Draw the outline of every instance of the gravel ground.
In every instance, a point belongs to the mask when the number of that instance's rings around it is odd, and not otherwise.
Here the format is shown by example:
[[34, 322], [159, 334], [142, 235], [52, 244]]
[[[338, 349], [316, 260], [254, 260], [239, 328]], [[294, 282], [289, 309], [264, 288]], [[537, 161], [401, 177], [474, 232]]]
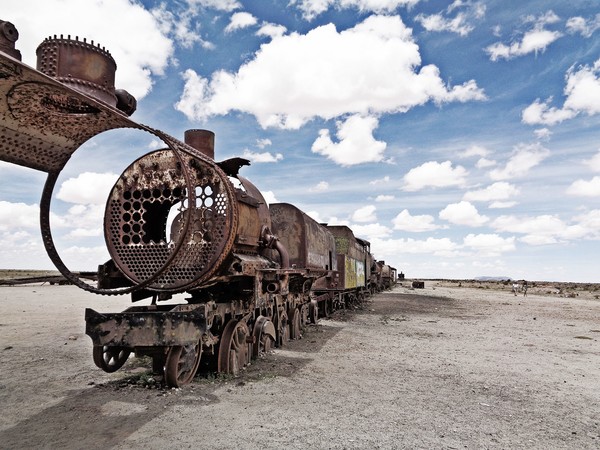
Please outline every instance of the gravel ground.
[[0, 287], [0, 448], [147, 449], [182, 448], [385, 448], [600, 448], [600, 302], [591, 296], [572, 298], [543, 295], [513, 296], [508, 287], [496, 284], [490, 289], [428, 281], [425, 289], [413, 290], [400, 286], [375, 298], [364, 310], [342, 311], [306, 329], [302, 338], [254, 363], [239, 378], [199, 378], [183, 389], [162, 389], [134, 384], [143, 379], [148, 363], [132, 357], [123, 370], [107, 375], [95, 367], [91, 358], [91, 341], [84, 333], [83, 311], [88, 305], [100, 311], [120, 311], [129, 305], [124, 297], [98, 297], [71, 286], [38, 286]]

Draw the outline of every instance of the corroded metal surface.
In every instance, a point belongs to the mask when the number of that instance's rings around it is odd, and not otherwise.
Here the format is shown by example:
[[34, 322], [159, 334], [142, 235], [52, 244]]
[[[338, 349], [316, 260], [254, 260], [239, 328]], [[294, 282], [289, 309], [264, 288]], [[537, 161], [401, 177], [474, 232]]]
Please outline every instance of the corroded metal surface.
[[64, 84], [95, 98], [108, 105], [115, 107], [117, 103], [114, 84], [115, 78], [116, 64], [109, 52], [98, 44], [94, 45], [93, 40], [89, 43], [85, 40], [71, 39], [69, 35], [66, 39], [62, 35], [59, 37], [47, 38], [37, 47], [37, 70], [51, 77]]

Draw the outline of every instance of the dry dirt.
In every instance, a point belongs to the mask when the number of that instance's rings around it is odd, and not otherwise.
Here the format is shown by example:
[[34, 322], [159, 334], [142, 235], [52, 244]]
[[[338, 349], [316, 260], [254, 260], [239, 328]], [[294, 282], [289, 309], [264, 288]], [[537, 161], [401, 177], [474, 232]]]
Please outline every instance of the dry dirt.
[[120, 311], [129, 305], [125, 297], [99, 297], [70, 286], [34, 286], [0, 287], [0, 448], [147, 449], [182, 448], [387, 448], [600, 448], [600, 306], [594, 286], [572, 288], [574, 293], [548, 285], [516, 298], [503, 283], [427, 281], [425, 289], [413, 290], [403, 286], [376, 297], [363, 311], [344, 311], [305, 330], [304, 337], [252, 364], [239, 378], [198, 379], [183, 389], [148, 388], [134, 383], [145, 380], [144, 362], [131, 357], [124, 370], [107, 375], [95, 367], [91, 358], [91, 341], [84, 333], [83, 309], [90, 306], [100, 311]]

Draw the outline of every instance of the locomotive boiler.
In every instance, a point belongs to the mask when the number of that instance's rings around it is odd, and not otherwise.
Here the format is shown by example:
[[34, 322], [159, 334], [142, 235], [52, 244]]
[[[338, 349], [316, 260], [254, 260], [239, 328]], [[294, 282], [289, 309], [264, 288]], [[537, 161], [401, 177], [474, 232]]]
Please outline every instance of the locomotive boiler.
[[[250, 161], [238, 158], [215, 162], [215, 135], [207, 130], [187, 130], [182, 141], [128, 118], [137, 108], [134, 97], [114, 87], [115, 62], [109, 52], [95, 43], [63, 36], [48, 38], [37, 48], [38, 62], [36, 70], [22, 63], [14, 44], [18, 35], [11, 23], [0, 23], [0, 159], [48, 173], [40, 204], [40, 222], [43, 241], [48, 255], [65, 278], [82, 289], [102, 295], [130, 294], [133, 302], [146, 299], [148, 304], [137, 303], [121, 312], [100, 312], [90, 308], [85, 310], [86, 332], [93, 342], [93, 362], [107, 373], [120, 369], [131, 353], [151, 357], [153, 372], [171, 387], [191, 382], [200, 365], [217, 372], [236, 374], [253, 358], [302, 335], [303, 325], [366, 297], [374, 290], [371, 269], [374, 265], [368, 242], [354, 237], [350, 228], [320, 225], [292, 204], [267, 204], [257, 187], [238, 173]], [[166, 147], [144, 154], [128, 166], [115, 181], [106, 203], [103, 226], [110, 259], [99, 266], [97, 285], [90, 285], [65, 266], [55, 246], [50, 225], [50, 204], [58, 176], [75, 151], [91, 138], [112, 129], [138, 129], [160, 139]], [[175, 304], [162, 302], [177, 293], [186, 293], [185, 302]]]

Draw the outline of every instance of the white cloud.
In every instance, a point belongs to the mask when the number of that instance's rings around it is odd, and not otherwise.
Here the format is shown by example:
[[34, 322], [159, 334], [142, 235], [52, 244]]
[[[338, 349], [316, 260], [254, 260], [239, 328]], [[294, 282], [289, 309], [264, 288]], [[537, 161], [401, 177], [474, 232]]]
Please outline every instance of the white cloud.
[[395, 200], [395, 196], [394, 195], [390, 195], [380, 194], [381, 195], [377, 195], [377, 196], [375, 199], [376, 202], [389, 202]]
[[420, 215], [412, 216], [408, 210], [405, 209], [399, 213], [392, 221], [395, 230], [399, 230], [411, 232], [420, 232], [431, 231], [440, 228], [439, 226], [434, 223], [434, 217], [430, 215]]
[[511, 208], [518, 204], [517, 202], [513, 201], [497, 201], [490, 203], [491, 204], [487, 207], [490, 209], [504, 209]]
[[266, 138], [262, 139], [258, 139], [256, 140], [257, 146], [258, 147], [262, 149], [263, 149], [268, 146], [272, 145], [272, 141], [270, 139]]
[[88, 204], [105, 205], [107, 199], [113, 186], [118, 179], [118, 175], [111, 173], [104, 173], [84, 172], [74, 178], [70, 178], [63, 182], [57, 194], [57, 198], [66, 202], [80, 204]]
[[216, 10], [229, 12], [242, 7], [241, 3], [236, 0], [186, 0], [190, 5], [195, 6], [199, 6]]
[[465, 177], [469, 174], [461, 165], [453, 169], [451, 161], [439, 163], [435, 161], [430, 161], [410, 170], [403, 178], [404, 184], [403, 190], [408, 191], [416, 191], [428, 187], [437, 187], [462, 186], [466, 184]]
[[390, 179], [390, 177], [388, 176], [384, 176], [383, 178], [370, 181], [369, 184], [371, 185], [375, 185], [389, 183]]
[[495, 166], [498, 163], [494, 160], [492, 160], [485, 158], [480, 158], [477, 162], [475, 166], [480, 169], [484, 169]]
[[352, 8], [357, 9], [362, 12], [391, 13], [401, 6], [405, 6], [409, 8], [417, 4], [421, 0], [291, 0], [290, 4], [298, 4], [298, 7], [306, 20], [311, 20], [328, 10], [329, 8], [344, 9]]
[[507, 182], [497, 182], [483, 189], [473, 191], [469, 191], [464, 194], [463, 200], [470, 201], [483, 201], [506, 200], [519, 194], [519, 189], [513, 185]]
[[447, 238], [434, 238], [430, 237], [424, 240], [406, 239], [387, 239], [375, 238], [371, 239], [371, 250], [379, 258], [393, 257], [399, 254], [430, 254], [434, 256], [454, 256], [461, 247]]
[[247, 149], [245, 149], [243, 153], [243, 157], [248, 159], [254, 163], [272, 163], [277, 162], [283, 159], [283, 155], [280, 153], [273, 154], [269, 152], [265, 152], [261, 153], [253, 152]]
[[316, 192], [316, 193], [320, 192], [324, 192], [328, 190], [329, 188], [329, 183], [325, 181], [322, 181], [318, 183], [313, 187], [309, 189], [309, 192]]
[[378, 162], [383, 160], [383, 154], [386, 148], [387, 144], [374, 138], [373, 131], [378, 127], [378, 120], [373, 117], [363, 117], [354, 115], [347, 118], [344, 122], [338, 121], [337, 126], [338, 130], [336, 135], [340, 142], [332, 142], [328, 129], [323, 129], [319, 131], [319, 136], [312, 145], [311, 150], [315, 153], [322, 154], [337, 163], [343, 166], [348, 166], [370, 162]]
[[572, 17], [567, 20], [566, 26], [567, 30], [570, 34], [574, 34], [578, 33], [587, 38], [591, 37], [594, 32], [600, 29], [600, 14], [596, 14], [596, 16], [592, 18], [588, 19], [581, 17]]
[[547, 140], [551, 137], [552, 133], [549, 129], [544, 127], [539, 129], [534, 130], [534, 133], [537, 139], [543, 140]]
[[490, 150], [489, 150], [484, 147], [477, 145], [473, 145], [468, 148], [459, 154], [460, 159], [461, 158], [469, 158], [474, 156], [478, 156], [482, 158], [486, 157], [491, 153]]
[[368, 205], [358, 209], [353, 213], [352, 217], [352, 221], [362, 223], [369, 222], [373, 222], [377, 220], [376, 213], [375, 215], [376, 207], [373, 205]]
[[355, 236], [361, 238], [368, 240], [386, 238], [392, 234], [392, 230], [385, 226], [377, 223], [363, 225], [353, 224], [351, 227]]
[[[456, 33], [462, 36], [467, 36], [474, 28], [473, 21], [482, 18], [485, 14], [486, 6], [481, 2], [477, 2], [473, 3], [460, 0], [456, 0], [447, 8], [446, 15], [443, 13], [428, 15], [420, 14], [415, 17], [415, 20], [420, 23], [426, 30], [439, 32], [446, 31]], [[459, 8], [464, 9], [451, 18], [446, 16]]]
[[597, 59], [593, 66], [584, 65], [576, 68], [573, 66], [567, 71], [564, 92], [566, 99], [562, 108], [551, 107], [552, 97], [543, 102], [538, 99], [522, 111], [522, 119], [523, 123], [531, 125], [545, 125], [550, 126], [558, 124], [565, 120], [576, 117], [580, 113], [585, 113], [590, 116], [600, 113], [600, 59]]
[[266, 36], [272, 39], [282, 36], [287, 32], [287, 28], [282, 25], [270, 23], [263, 23], [260, 27], [256, 34], [256, 35], [261, 36]]
[[569, 195], [585, 197], [600, 197], [600, 176], [596, 176], [588, 181], [580, 179], [573, 182], [567, 189], [566, 193]]
[[539, 164], [550, 155], [549, 150], [545, 148], [538, 143], [528, 145], [522, 144], [516, 146], [504, 168], [495, 169], [489, 172], [489, 176], [494, 180], [504, 180], [522, 176], [528, 173], [531, 169]]
[[492, 61], [496, 61], [500, 59], [504, 59], [508, 60], [513, 58], [531, 53], [535, 53], [544, 52], [547, 47], [562, 36], [562, 33], [555, 31], [550, 31], [544, 28], [547, 24], [555, 23], [560, 19], [551, 11], [549, 11], [537, 18], [529, 18], [528, 21], [533, 23], [533, 28], [524, 33], [520, 41], [514, 41], [509, 45], [499, 42], [486, 47], [485, 51], [489, 54]]
[[531, 125], [545, 125], [550, 126], [558, 124], [565, 120], [570, 119], [576, 116], [578, 112], [567, 109], [561, 109], [549, 106], [553, 98], [550, 98], [544, 102], [537, 99], [522, 111], [522, 122]]
[[488, 217], [479, 214], [475, 206], [470, 203], [465, 201], [462, 201], [458, 203], [450, 204], [440, 211], [439, 216], [442, 219], [454, 224], [475, 227], [481, 226], [490, 220]]
[[52, 1], [22, 0], [18, 2], [4, 2], [2, 9], [3, 19], [9, 19], [18, 28], [20, 37], [18, 43], [24, 62], [34, 67], [36, 59], [35, 52], [38, 45], [48, 36], [56, 34], [58, 30], [65, 35], [77, 36], [98, 42], [110, 51], [118, 66], [116, 74], [116, 87], [126, 89], [139, 100], [151, 91], [153, 75], [162, 75], [173, 55], [174, 49], [172, 40], [167, 36], [161, 23], [154, 15], [137, 2], [126, 0], [90, 0], [86, 1], [74, 0]]
[[0, 201], [0, 231], [7, 231], [19, 228], [35, 228], [39, 227], [39, 221], [40, 207], [36, 204], [30, 205], [23, 203], [13, 203], [5, 201]]
[[496, 230], [502, 232], [508, 232], [525, 234], [519, 240], [530, 245], [543, 245], [563, 242], [568, 240], [579, 239], [586, 237], [592, 237], [598, 233], [596, 229], [590, 229], [580, 222], [587, 220], [593, 219], [593, 215], [584, 215], [576, 219], [575, 223], [569, 225], [555, 215], [543, 215], [531, 217], [523, 216], [501, 216], [492, 221], [490, 225]]
[[279, 203], [279, 200], [278, 200], [273, 192], [274, 191], [263, 191], [261, 192], [265, 200], [269, 205], [275, 203]]
[[583, 162], [590, 167], [594, 172], [600, 172], [600, 151], [599, 151], [590, 159]]
[[175, 107], [192, 120], [205, 120], [209, 117], [239, 111], [254, 115], [263, 128], [276, 127], [287, 129], [297, 129], [311, 119], [318, 117], [328, 120], [349, 114], [372, 116], [387, 113], [405, 112], [416, 106], [432, 101], [438, 104], [454, 101], [484, 100], [485, 95], [473, 80], [453, 87], [441, 79], [438, 67], [431, 65], [420, 67], [421, 59], [418, 46], [413, 39], [411, 30], [406, 27], [399, 16], [371, 16], [353, 27], [339, 32], [332, 23], [317, 27], [304, 34], [294, 33], [276, 38], [260, 47], [253, 59], [242, 65], [236, 74], [222, 70], [213, 73], [210, 80], [200, 77], [192, 69], [184, 72], [185, 90]]
[[476, 251], [479, 256], [483, 256], [494, 257], [506, 252], [514, 251], [516, 249], [515, 244], [515, 237], [502, 238], [502, 237], [496, 234], [469, 234], [463, 239], [464, 246]]
[[256, 17], [251, 14], [247, 12], [237, 12], [232, 15], [230, 19], [230, 23], [226, 26], [224, 31], [227, 33], [230, 33], [237, 30], [249, 27], [256, 25], [258, 21]]

